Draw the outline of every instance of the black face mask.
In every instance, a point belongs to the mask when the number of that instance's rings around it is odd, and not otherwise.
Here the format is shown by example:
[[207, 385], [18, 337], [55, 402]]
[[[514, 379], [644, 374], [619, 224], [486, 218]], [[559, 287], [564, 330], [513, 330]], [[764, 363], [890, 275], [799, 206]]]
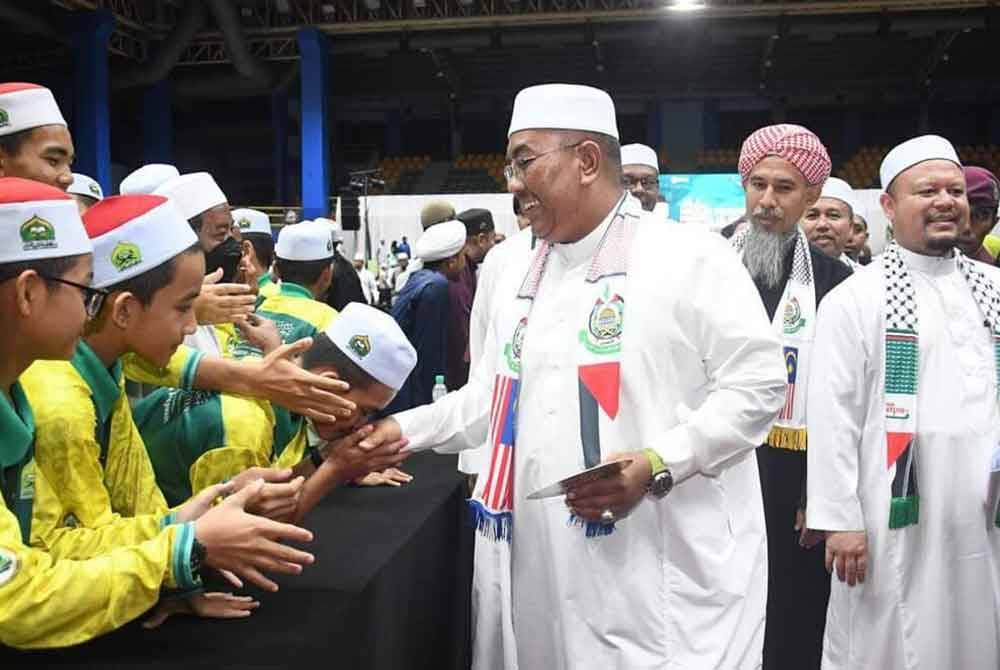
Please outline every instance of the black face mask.
[[235, 238], [229, 237], [205, 255], [206, 267], [206, 274], [210, 274], [221, 267], [224, 273], [219, 283], [230, 283], [234, 281], [239, 265], [242, 253], [241, 245]]

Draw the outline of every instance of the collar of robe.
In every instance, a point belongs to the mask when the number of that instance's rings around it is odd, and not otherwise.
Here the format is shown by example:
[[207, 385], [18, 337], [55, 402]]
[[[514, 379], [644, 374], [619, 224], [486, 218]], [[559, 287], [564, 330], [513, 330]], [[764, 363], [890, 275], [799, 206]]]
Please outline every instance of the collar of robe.
[[122, 391], [122, 364], [119, 358], [111, 368], [107, 368], [94, 351], [81, 339], [70, 362], [73, 367], [81, 376], [90, 388], [98, 422], [101, 426], [107, 422]]

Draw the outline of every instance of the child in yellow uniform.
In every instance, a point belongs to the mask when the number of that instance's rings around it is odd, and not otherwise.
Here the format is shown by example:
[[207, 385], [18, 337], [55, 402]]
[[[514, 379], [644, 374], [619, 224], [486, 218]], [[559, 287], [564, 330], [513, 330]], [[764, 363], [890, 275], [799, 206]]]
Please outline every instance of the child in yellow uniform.
[[[296, 467], [308, 455], [313, 467], [323, 464], [320, 446], [347, 437], [366, 422], [368, 415], [384, 408], [411, 372], [416, 362], [416, 353], [394, 320], [382, 311], [359, 303], [351, 303], [325, 331], [315, 336], [312, 347], [304, 354], [302, 365], [316, 374], [332, 374], [350, 383], [351, 389], [346, 396], [359, 406], [353, 417], [332, 423], [316, 421], [309, 423], [272, 408], [268, 403], [227, 395], [162, 389], [138, 403], [134, 416], [153, 464], [157, 482], [171, 504], [176, 504], [211, 485], [230, 479], [248, 467], [276, 464], [282, 467]], [[396, 484], [408, 481], [410, 477], [384, 464], [380, 453], [352, 454], [353, 440], [348, 437], [339, 447], [329, 450], [330, 470], [337, 482], [354, 480], [372, 472], [377, 475], [360, 481], [369, 484]]]
[[[92, 247], [80, 221], [75, 203], [64, 192], [35, 181], [0, 177], [0, 315], [6, 325], [0, 335], [0, 354], [6, 363], [0, 373], [0, 533], [0, 645], [28, 648], [64, 646], [79, 643], [118, 627], [140, 615], [157, 601], [162, 586], [188, 588], [198, 584], [201, 561], [254, 578], [248, 567], [264, 567], [257, 557], [238, 550], [237, 541], [247, 531], [270, 544], [267, 554], [302, 565], [312, 560], [307, 553], [292, 554], [267, 538], [309, 539], [309, 532], [247, 516], [241, 507], [259, 493], [259, 485], [247, 488], [194, 522], [168, 525], [147, 541], [118, 547], [86, 560], [58, 560], [49, 553], [28, 547], [24, 539], [30, 535], [34, 494], [51, 484], [34, 463], [35, 422], [31, 406], [17, 379], [34, 360], [69, 358], [87, 316], [99, 310], [104, 294], [89, 287], [92, 271]], [[0, 106], [9, 112], [12, 122], [0, 131], [0, 156], [9, 155], [18, 142], [30, 141], [34, 128], [47, 126], [57, 132], [64, 124], [49, 90], [26, 84], [0, 84]], [[265, 535], [263, 522], [273, 534]]]
[[[337, 311], [322, 301], [332, 283], [334, 251], [329, 227], [320, 223], [307, 221], [281, 229], [275, 249], [274, 272], [280, 280], [277, 293], [263, 299], [257, 307], [256, 314], [276, 323], [282, 343], [290, 343], [323, 331], [337, 316]], [[235, 358], [261, 354], [258, 348], [237, 337], [233, 352]]]

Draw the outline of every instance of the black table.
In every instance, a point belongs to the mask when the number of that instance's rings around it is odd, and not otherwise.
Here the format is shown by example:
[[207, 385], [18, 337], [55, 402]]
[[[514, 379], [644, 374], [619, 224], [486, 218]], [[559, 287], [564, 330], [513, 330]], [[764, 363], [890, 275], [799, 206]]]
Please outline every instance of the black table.
[[13, 668], [71, 664], [78, 667], [185, 668], [198, 667], [255, 669], [297, 667], [416, 670], [462, 670], [469, 667], [472, 531], [467, 521], [464, 481], [456, 470], [456, 458], [429, 453], [412, 456], [402, 467], [416, 478], [402, 488], [343, 488], [332, 492], [306, 520], [316, 538], [310, 547], [318, 560], [300, 576], [278, 579], [281, 590], [274, 594], [253, 592], [262, 604], [248, 620], [223, 621], [173, 617], [157, 630], [145, 632], [135, 623], [105, 637], [71, 649], [36, 652], [0, 651], [0, 667]]

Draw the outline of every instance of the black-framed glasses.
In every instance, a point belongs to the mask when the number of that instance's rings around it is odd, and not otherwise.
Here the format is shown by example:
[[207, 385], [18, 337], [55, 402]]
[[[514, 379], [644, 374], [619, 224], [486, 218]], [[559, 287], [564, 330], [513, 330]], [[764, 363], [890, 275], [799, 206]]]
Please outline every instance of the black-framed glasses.
[[503, 171], [505, 177], [508, 182], [515, 178], [520, 179], [524, 178], [525, 173], [532, 163], [538, 159], [562, 150], [576, 148], [586, 140], [582, 140], [576, 143], [565, 145], [561, 145], [553, 149], [527, 157], [517, 158], [506, 164]]
[[623, 175], [621, 182], [623, 187], [630, 189], [634, 188], [637, 185], [641, 185], [643, 189], [648, 191], [653, 189], [659, 185], [658, 177], [652, 176], [637, 178], [633, 176]]
[[74, 287], [82, 291], [85, 310], [88, 318], [94, 318], [100, 311], [103, 304], [104, 300], [109, 294], [108, 290], [96, 288], [60, 278], [53, 277], [39, 273], [39, 276], [48, 281], [59, 283]]

